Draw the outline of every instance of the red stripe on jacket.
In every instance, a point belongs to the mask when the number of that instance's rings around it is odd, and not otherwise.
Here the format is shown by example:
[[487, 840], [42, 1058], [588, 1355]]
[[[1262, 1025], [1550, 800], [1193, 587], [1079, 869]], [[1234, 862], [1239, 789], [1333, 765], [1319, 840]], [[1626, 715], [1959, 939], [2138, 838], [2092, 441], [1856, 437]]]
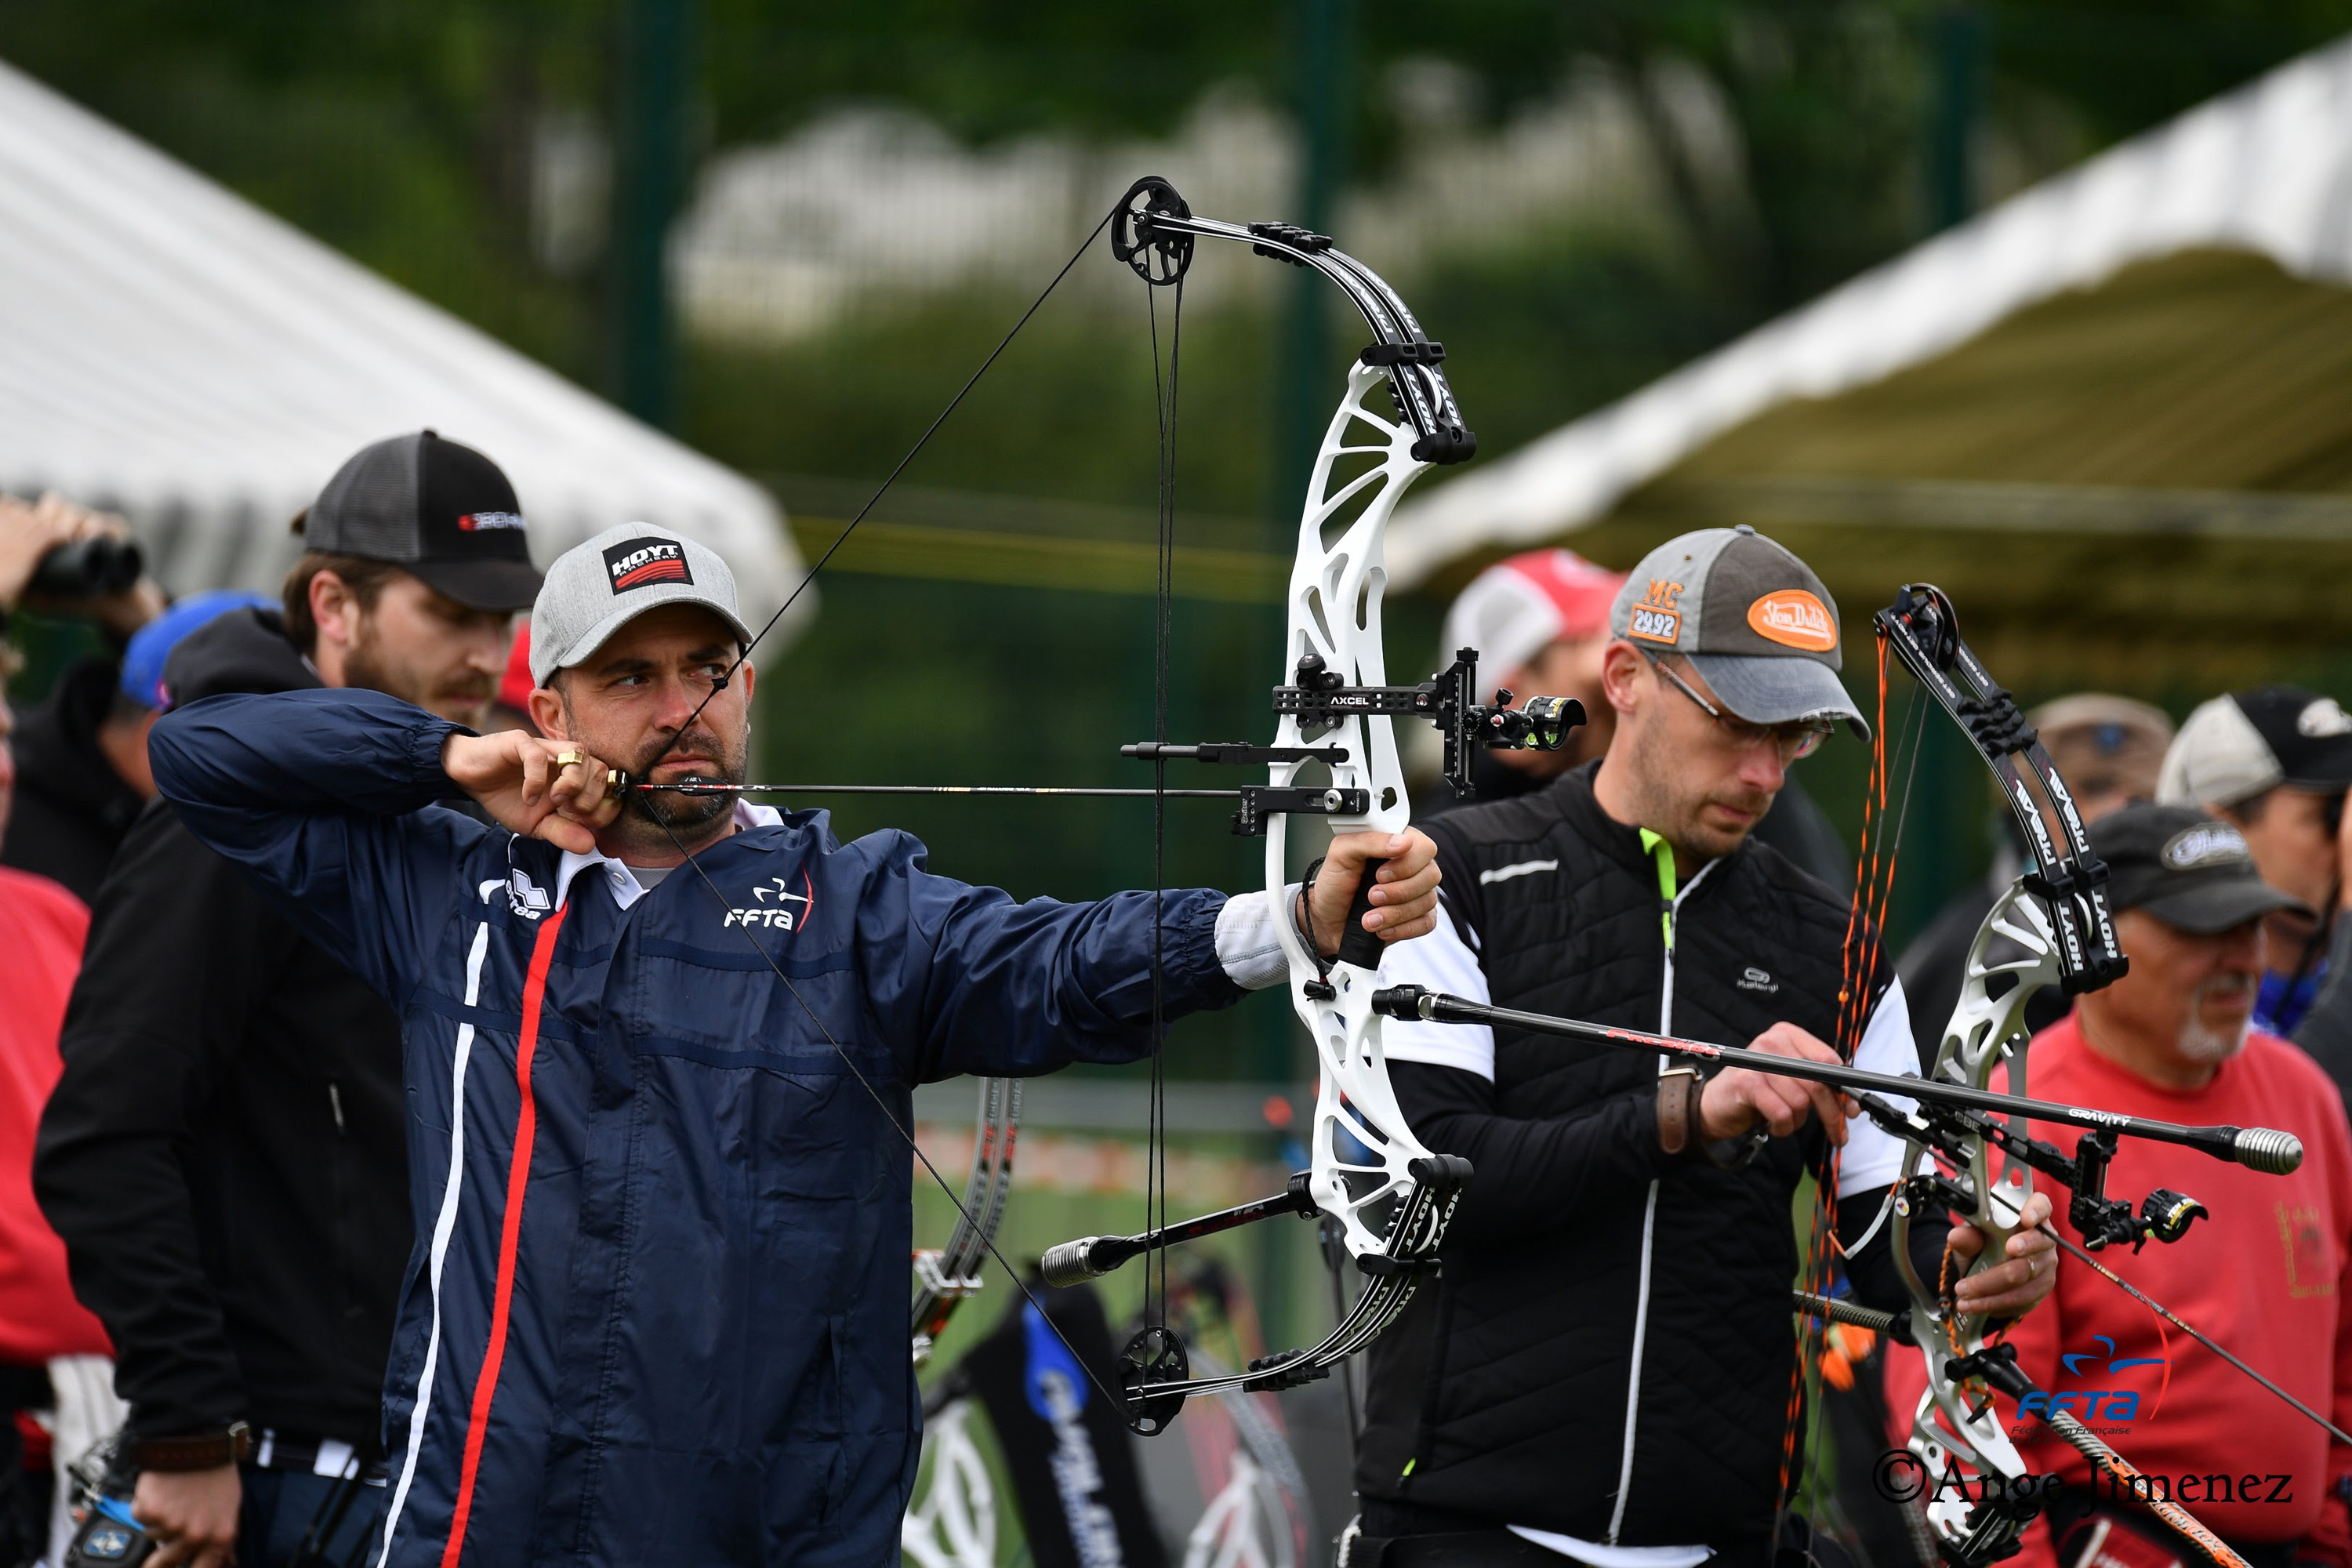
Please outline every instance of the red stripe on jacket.
[[462, 1552], [489, 1415], [505, 1350], [522, 1210], [535, 1135], [536, 1111], [531, 1082], [531, 1066], [541, 1026], [545, 989], [559, 931], [569, 905], [558, 908], [538, 931], [525, 982], [516, 1064], [520, 1107], [508, 1181], [488, 1342], [482, 1367], [475, 1384], [459, 1486], [440, 1568], [456, 1568]]

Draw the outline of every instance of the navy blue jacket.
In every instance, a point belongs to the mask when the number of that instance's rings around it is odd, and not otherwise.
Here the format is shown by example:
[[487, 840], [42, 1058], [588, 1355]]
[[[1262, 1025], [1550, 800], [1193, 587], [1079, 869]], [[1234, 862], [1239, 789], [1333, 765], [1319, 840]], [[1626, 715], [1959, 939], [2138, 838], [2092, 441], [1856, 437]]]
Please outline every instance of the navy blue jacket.
[[[907, 1341], [911, 1162], [906, 1138], [914, 1085], [960, 1073], [1036, 1074], [1078, 1060], [1129, 1061], [1149, 1051], [1152, 896], [1129, 893], [1091, 904], [1027, 901], [929, 874], [919, 842], [893, 831], [839, 845], [815, 811], [725, 837], [688, 866], [645, 892], [623, 867], [422, 807], [448, 791], [437, 759], [455, 725], [373, 691], [316, 690], [207, 700], [166, 716], [150, 743], [157, 784], [199, 838], [241, 865], [272, 900], [386, 997], [402, 1017], [416, 1247], [407, 1268], [387, 1377], [386, 1444], [393, 1469], [386, 1568], [535, 1563], [877, 1564], [891, 1562], [918, 1455], [920, 1410]], [[1167, 1008], [1171, 1016], [1238, 999], [1213, 951], [1221, 894], [1191, 890], [1165, 898]], [[791, 979], [780, 985], [753, 937]]]

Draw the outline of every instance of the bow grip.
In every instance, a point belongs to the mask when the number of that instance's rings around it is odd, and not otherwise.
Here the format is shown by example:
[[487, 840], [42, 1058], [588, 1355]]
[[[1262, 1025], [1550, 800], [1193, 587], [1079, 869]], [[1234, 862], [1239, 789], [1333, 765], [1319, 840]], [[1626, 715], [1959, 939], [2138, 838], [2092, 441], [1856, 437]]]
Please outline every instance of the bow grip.
[[1384, 859], [1368, 859], [1347, 911], [1337, 955], [1338, 961], [1369, 971], [1378, 970], [1384, 943], [1378, 935], [1363, 929], [1362, 920], [1371, 908], [1370, 899], [1381, 868], [1388, 862]]

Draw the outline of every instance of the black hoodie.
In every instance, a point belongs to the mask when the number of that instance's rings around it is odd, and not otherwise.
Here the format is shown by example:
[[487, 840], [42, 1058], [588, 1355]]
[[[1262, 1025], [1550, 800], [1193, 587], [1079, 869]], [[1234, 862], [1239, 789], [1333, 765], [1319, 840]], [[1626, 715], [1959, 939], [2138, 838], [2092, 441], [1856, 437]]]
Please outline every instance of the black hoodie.
[[[96, 898], [86, 954], [60, 1039], [65, 1069], [43, 1117], [34, 1171], [37, 1199], [66, 1244], [75, 1292], [100, 1318], [117, 1347], [117, 1391], [131, 1403], [134, 1431], [154, 1436], [216, 1431], [236, 1419], [303, 1438], [338, 1438], [371, 1457], [381, 1453], [382, 1387], [396, 1300], [411, 1244], [398, 1021], [388, 1005], [265, 902], [227, 861], [199, 844], [160, 800], [139, 816]], [[225, 692], [276, 691], [320, 685], [271, 610], [236, 610], [189, 635], [168, 659], [165, 683], [179, 703]]]
[[99, 742], [98, 732], [112, 705], [120, 667], [111, 658], [89, 658], [68, 667], [47, 699], [24, 713], [12, 743], [19, 774], [4, 844], [0, 842], [0, 863], [52, 879], [87, 903], [91, 902], [113, 855], [145, 802], [114, 770]]

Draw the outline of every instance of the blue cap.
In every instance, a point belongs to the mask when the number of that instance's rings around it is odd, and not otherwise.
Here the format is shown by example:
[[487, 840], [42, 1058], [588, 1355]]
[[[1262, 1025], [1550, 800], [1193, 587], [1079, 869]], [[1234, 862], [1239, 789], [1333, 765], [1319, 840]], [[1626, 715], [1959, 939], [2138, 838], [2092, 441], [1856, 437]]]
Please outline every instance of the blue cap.
[[242, 590], [216, 590], [181, 599], [131, 637], [122, 661], [119, 688], [128, 699], [144, 707], [161, 710], [170, 707], [163, 684], [163, 667], [170, 654], [184, 637], [223, 615], [243, 607], [276, 607], [277, 601], [257, 593]]

